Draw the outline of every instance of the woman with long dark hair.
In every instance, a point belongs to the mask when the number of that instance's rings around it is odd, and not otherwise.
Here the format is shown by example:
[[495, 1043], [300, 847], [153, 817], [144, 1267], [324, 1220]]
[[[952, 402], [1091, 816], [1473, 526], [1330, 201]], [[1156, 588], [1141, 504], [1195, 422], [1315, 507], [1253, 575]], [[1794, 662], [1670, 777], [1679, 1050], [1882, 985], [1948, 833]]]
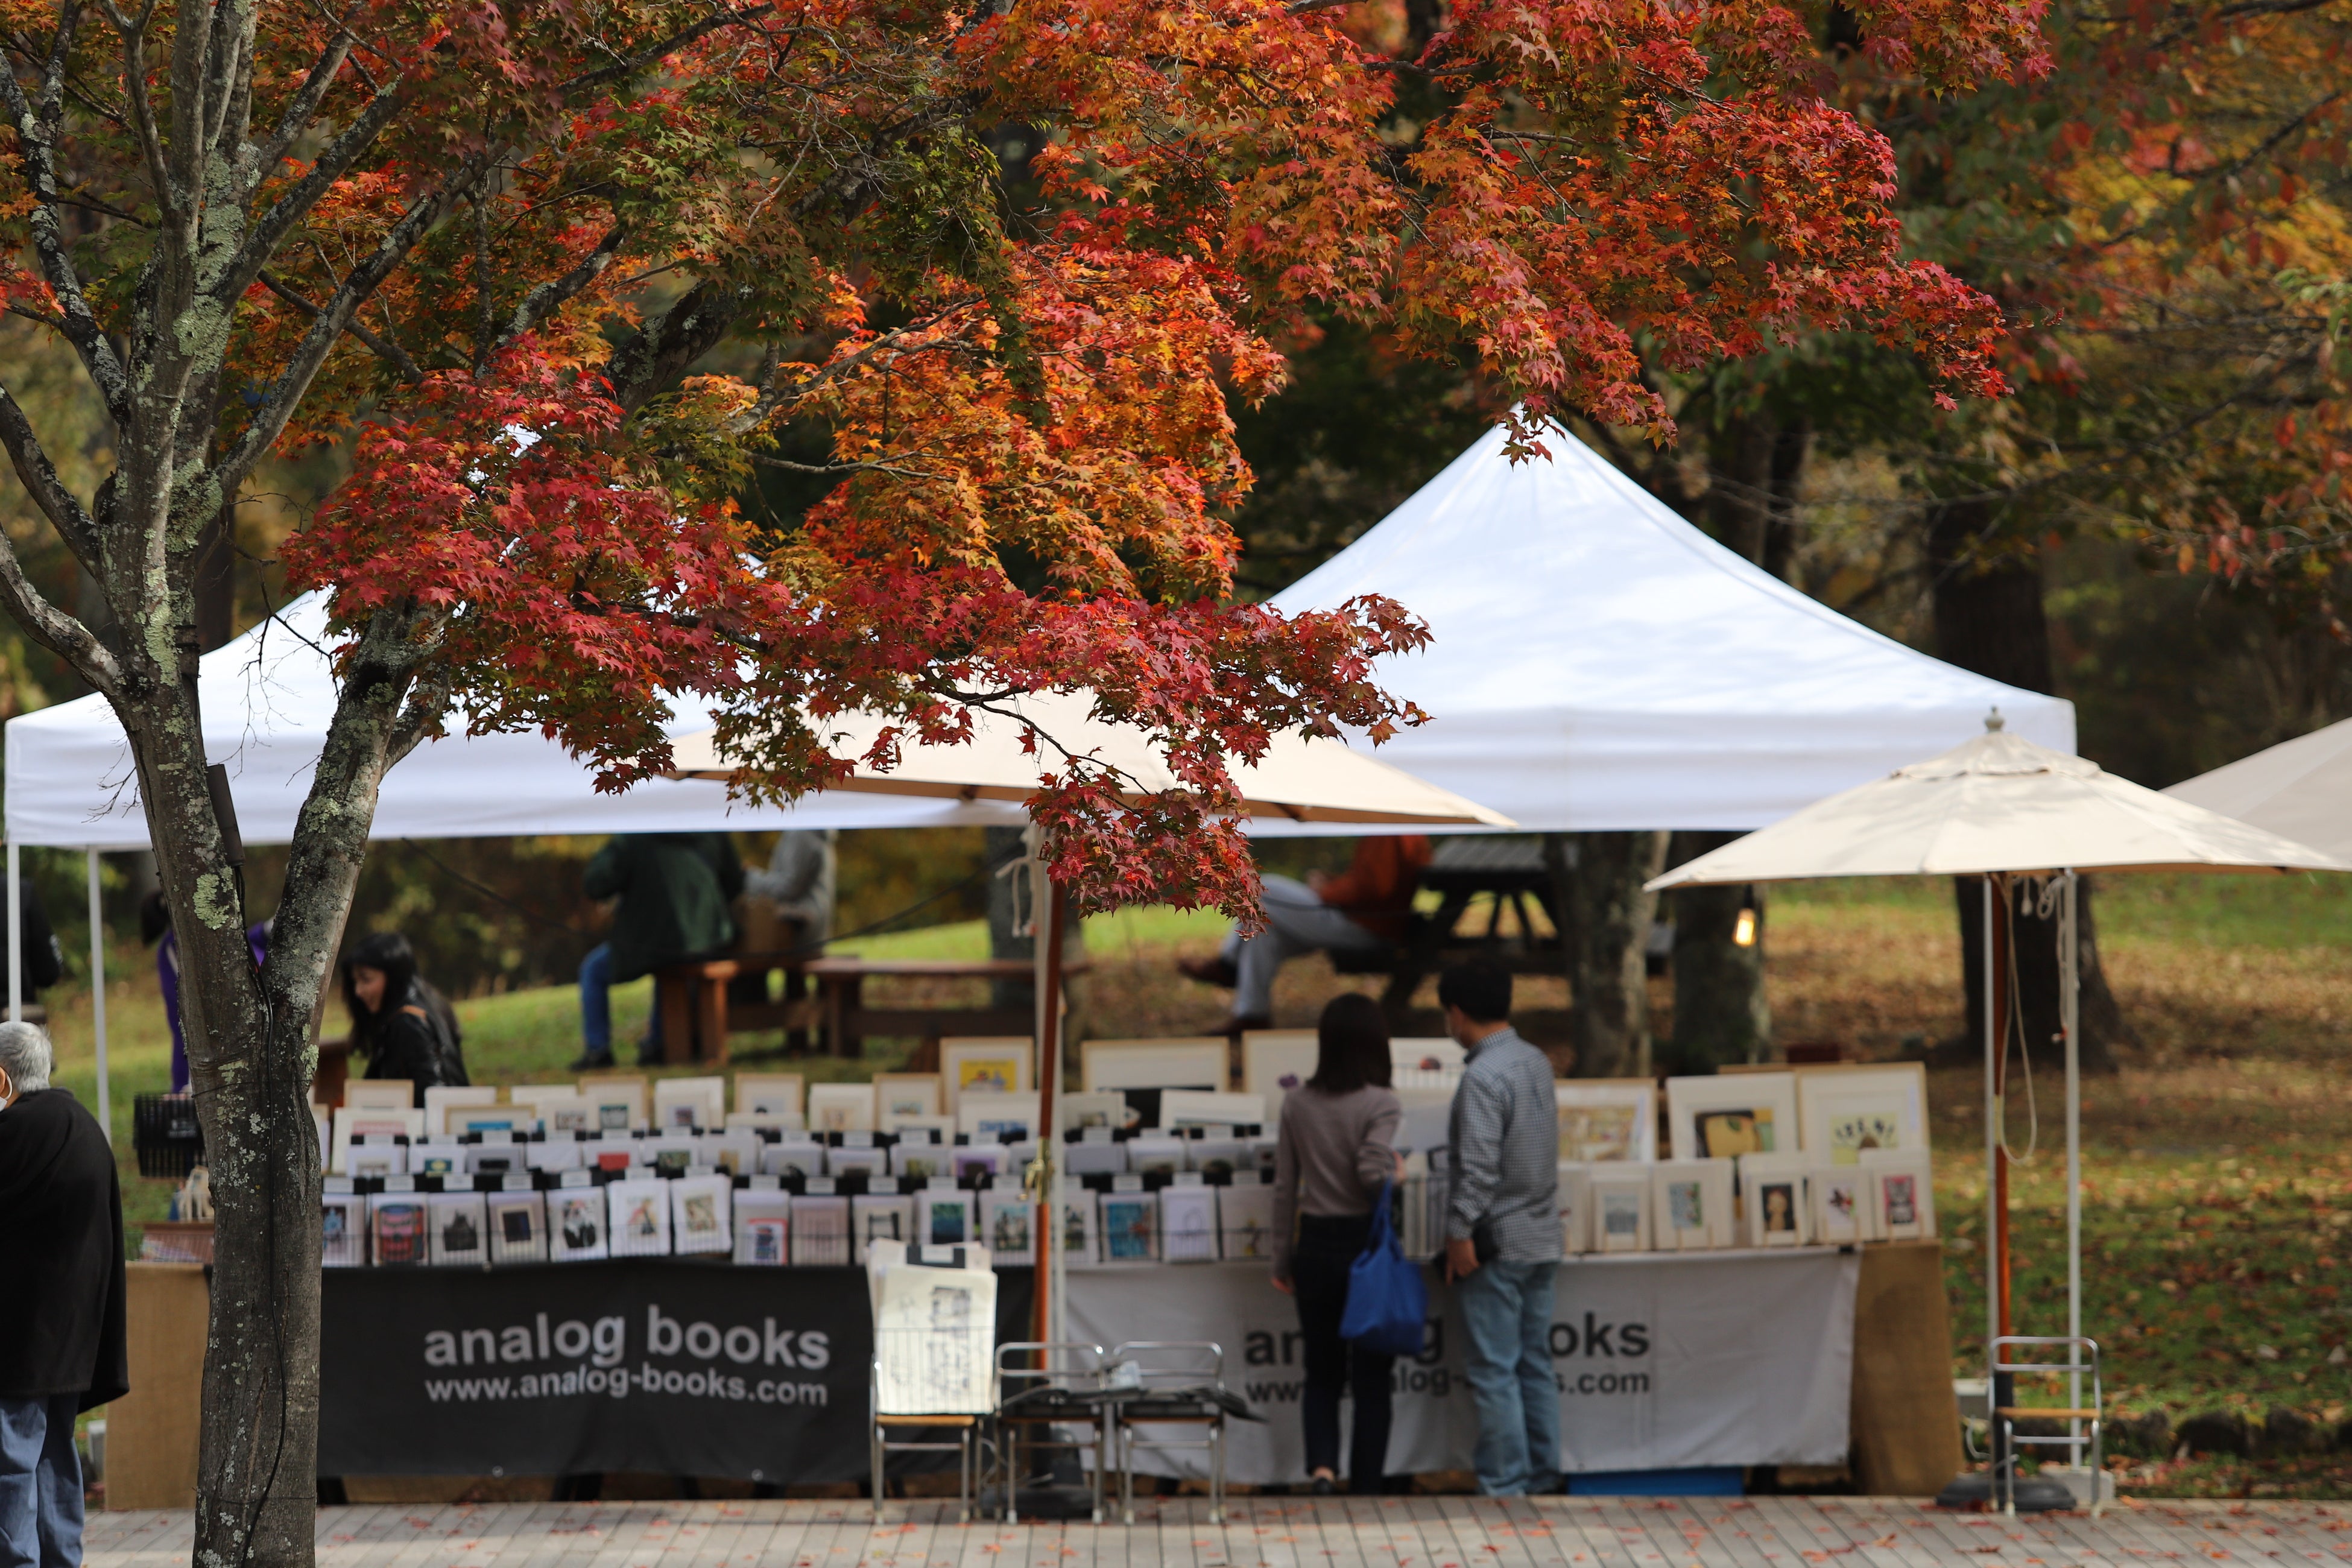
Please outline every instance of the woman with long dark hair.
[[1363, 1251], [1383, 1185], [1402, 1171], [1394, 1142], [1402, 1120], [1402, 1104], [1392, 1089], [1389, 1035], [1381, 1007], [1369, 996], [1354, 993], [1332, 999], [1319, 1019], [1317, 1072], [1282, 1102], [1276, 1158], [1275, 1285], [1296, 1298], [1302, 1331], [1305, 1373], [1302, 1414], [1310, 1483], [1316, 1494], [1335, 1492], [1340, 1459], [1339, 1407], [1343, 1392], [1351, 1390], [1355, 1405], [1348, 1460], [1353, 1492], [1365, 1495], [1383, 1490], [1391, 1415], [1391, 1378], [1394, 1358], [1346, 1342], [1339, 1335], [1352, 1262]]
[[460, 1032], [454, 1010], [445, 997], [420, 975], [409, 941], [397, 932], [375, 932], [363, 939], [341, 965], [341, 988], [351, 1020], [352, 1049], [368, 1061], [368, 1079], [409, 1079], [414, 1085], [415, 1104], [422, 1108], [426, 1087], [467, 1085]]

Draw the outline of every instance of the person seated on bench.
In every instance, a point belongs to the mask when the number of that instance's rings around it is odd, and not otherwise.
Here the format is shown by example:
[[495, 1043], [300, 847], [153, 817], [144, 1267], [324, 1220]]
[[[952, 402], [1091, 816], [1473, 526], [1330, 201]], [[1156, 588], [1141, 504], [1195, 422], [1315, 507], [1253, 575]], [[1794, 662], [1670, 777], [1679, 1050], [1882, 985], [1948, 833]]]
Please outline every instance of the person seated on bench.
[[1229, 934], [1215, 960], [1179, 960], [1181, 973], [1203, 983], [1235, 988], [1233, 1008], [1223, 1030], [1229, 1034], [1272, 1026], [1272, 985], [1281, 964], [1291, 957], [1316, 951], [1382, 954], [1404, 940], [1419, 874], [1432, 858], [1427, 837], [1417, 835], [1368, 837], [1359, 839], [1349, 869], [1336, 878], [1311, 871], [1304, 883], [1280, 875], [1263, 878], [1262, 903], [1267, 927], [1256, 936], [1245, 939], [1236, 931]]
[[[583, 889], [592, 900], [619, 899], [611, 937], [583, 958], [579, 972], [584, 1050], [573, 1071], [612, 1067], [610, 988], [674, 963], [720, 955], [733, 944], [737, 933], [728, 907], [744, 888], [744, 869], [727, 834], [677, 834], [618, 835], [599, 851], [583, 874]], [[665, 1059], [657, 997], [638, 1057], [639, 1065], [657, 1066]]]

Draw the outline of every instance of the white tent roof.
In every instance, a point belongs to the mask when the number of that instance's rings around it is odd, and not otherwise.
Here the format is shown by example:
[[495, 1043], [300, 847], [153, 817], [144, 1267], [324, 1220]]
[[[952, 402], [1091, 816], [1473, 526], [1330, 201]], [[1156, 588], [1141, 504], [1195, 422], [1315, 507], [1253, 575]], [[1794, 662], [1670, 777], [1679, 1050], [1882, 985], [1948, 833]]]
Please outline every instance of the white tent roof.
[[2107, 773], [2092, 763], [1998, 730], [1828, 799], [1671, 870], [1648, 885], [1654, 889], [1850, 876], [1960, 875], [2077, 869], [2219, 871], [2352, 870], [2352, 867], [2305, 846]]
[[1277, 597], [1286, 612], [1334, 607], [1357, 594], [1386, 594], [1427, 621], [1434, 638], [1424, 652], [1384, 662], [1381, 680], [1433, 716], [1380, 748], [1382, 760], [1507, 815], [1530, 831], [1752, 828], [1977, 734], [1996, 705], [2017, 732], [2063, 752], [2074, 748], [2073, 705], [1963, 671], [1894, 642], [1814, 601], [1721, 547], [1564, 431], [1547, 434], [1551, 458], [1511, 465], [1494, 429], [1356, 543]]
[[[902, 743], [894, 765], [887, 773], [860, 764], [833, 791], [1024, 802], [1038, 790], [1044, 773], [1062, 771], [1066, 754], [1090, 758], [1123, 779], [1122, 795], [1186, 789], [1143, 730], [1094, 718], [1091, 695], [1046, 691], [1009, 700], [1012, 714], [974, 710], [970, 739], [959, 744]], [[1276, 735], [1258, 764], [1233, 766], [1229, 772], [1247, 817], [1305, 823], [1513, 827], [1510, 819], [1412, 776], [1340, 740], [1292, 734]], [[726, 780], [738, 765], [719, 751], [714, 731], [682, 737], [673, 750], [677, 773]], [[877, 714], [843, 713], [828, 723], [829, 744], [835, 756], [862, 755], [872, 747], [887, 722]]]
[[[588, 767], [538, 733], [446, 737], [420, 746], [386, 773], [371, 837], [380, 839], [801, 827], [929, 826], [1025, 823], [1021, 807], [994, 802], [827, 794], [787, 811], [730, 803], [722, 783], [655, 779], [616, 795], [596, 794]], [[201, 661], [198, 679], [207, 761], [227, 764], [242, 837], [254, 845], [289, 842], [336, 701], [322, 599], [311, 595]], [[149, 839], [124, 734], [102, 698], [93, 695], [8, 721], [5, 732], [5, 832], [16, 844], [143, 849]], [[711, 728], [708, 711], [685, 707], [669, 728], [678, 736]]]
[[2288, 741], [2169, 787], [2163, 793], [2339, 857], [2352, 860], [2352, 721], [2345, 721]]

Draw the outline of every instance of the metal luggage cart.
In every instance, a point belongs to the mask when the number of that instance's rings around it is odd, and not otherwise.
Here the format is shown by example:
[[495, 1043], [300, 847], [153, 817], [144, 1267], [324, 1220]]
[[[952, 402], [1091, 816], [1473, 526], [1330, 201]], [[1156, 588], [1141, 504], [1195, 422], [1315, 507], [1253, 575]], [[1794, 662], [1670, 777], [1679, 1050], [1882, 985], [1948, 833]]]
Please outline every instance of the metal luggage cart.
[[[1109, 1354], [1112, 1408], [1110, 1423], [1114, 1461], [1118, 1472], [1122, 1521], [1133, 1524], [1134, 1454], [1139, 1450], [1168, 1451], [1206, 1449], [1211, 1458], [1211, 1522], [1224, 1521], [1225, 1423], [1235, 1401], [1223, 1384], [1223, 1346], [1213, 1342], [1143, 1342], [1118, 1343]], [[1145, 1437], [1138, 1435], [1139, 1426], [1182, 1426], [1202, 1428], [1196, 1437]]]
[[[1092, 1522], [1104, 1521], [1106, 1461], [1108, 1451], [1108, 1404], [1104, 1384], [1104, 1351], [1099, 1344], [1077, 1342], [1013, 1342], [997, 1346], [995, 1360], [995, 1399], [986, 1423], [983, 1451], [993, 1458], [1006, 1523], [1017, 1522], [1022, 1452], [1061, 1449], [1082, 1453], [1091, 1448], [1094, 1458], [1089, 1482]], [[1061, 1428], [1083, 1428], [1083, 1434], [1064, 1435]]]
[[[2072, 1463], [2079, 1467], [2083, 1447], [2090, 1448], [2091, 1512], [2098, 1515], [2105, 1506], [2099, 1478], [2103, 1468], [2103, 1389], [2098, 1342], [2087, 1337], [2006, 1335], [1992, 1340], [1990, 1388], [2013, 1390], [2015, 1374], [2066, 1374], [2074, 1397], [2080, 1398], [2081, 1377], [2087, 1373], [2090, 1382], [2089, 1405], [2053, 1408], [1996, 1404], [1991, 1413], [1995, 1436], [1992, 1475], [1993, 1500], [2004, 1513], [2016, 1513], [2018, 1445], [2068, 1447]], [[2027, 1418], [2065, 1421], [2070, 1430], [2060, 1436], [2020, 1436], [2015, 1423]], [[2009, 1359], [2011, 1350], [2058, 1346], [2066, 1356], [2063, 1361], [2019, 1361]]]

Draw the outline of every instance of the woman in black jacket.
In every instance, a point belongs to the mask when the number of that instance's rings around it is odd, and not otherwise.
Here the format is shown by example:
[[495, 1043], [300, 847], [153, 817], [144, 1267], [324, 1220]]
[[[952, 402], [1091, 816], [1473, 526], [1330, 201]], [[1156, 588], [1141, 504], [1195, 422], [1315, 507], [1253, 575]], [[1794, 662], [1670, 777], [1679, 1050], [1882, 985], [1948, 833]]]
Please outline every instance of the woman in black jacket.
[[425, 1088], [467, 1085], [457, 1018], [446, 999], [417, 973], [415, 954], [406, 938], [396, 932], [376, 932], [364, 939], [341, 964], [342, 991], [351, 1019], [352, 1049], [368, 1060], [368, 1079], [408, 1079], [413, 1083], [415, 1105], [422, 1108]]

